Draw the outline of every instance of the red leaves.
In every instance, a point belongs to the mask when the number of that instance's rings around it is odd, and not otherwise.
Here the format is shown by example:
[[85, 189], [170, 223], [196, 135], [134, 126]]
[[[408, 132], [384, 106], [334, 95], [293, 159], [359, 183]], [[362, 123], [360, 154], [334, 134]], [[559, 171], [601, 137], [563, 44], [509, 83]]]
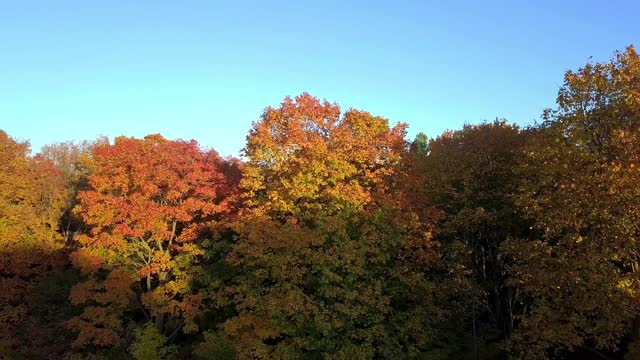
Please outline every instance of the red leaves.
[[[88, 180], [93, 190], [80, 192], [81, 205], [76, 210], [93, 229], [94, 234], [106, 232], [114, 236], [140, 238], [150, 241], [194, 240], [197, 233], [192, 227], [197, 225], [194, 219], [218, 219], [217, 215], [229, 210], [222, 200], [228, 190], [218, 165], [212, 161], [214, 155], [202, 153], [195, 142], [169, 141], [158, 135], [151, 135], [142, 140], [127, 138], [117, 138], [114, 145], [97, 146], [94, 151], [97, 170]], [[173, 231], [173, 222], [177, 222], [179, 226]]]

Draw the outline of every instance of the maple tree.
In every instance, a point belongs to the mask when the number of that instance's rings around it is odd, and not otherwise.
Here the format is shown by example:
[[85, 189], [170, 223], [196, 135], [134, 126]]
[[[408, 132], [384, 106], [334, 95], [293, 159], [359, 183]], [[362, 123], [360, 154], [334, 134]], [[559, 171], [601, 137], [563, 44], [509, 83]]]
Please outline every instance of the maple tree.
[[89, 190], [79, 192], [79, 204], [75, 210], [90, 228], [89, 233], [76, 236], [79, 247], [71, 256], [73, 262], [88, 279], [72, 288], [71, 302], [85, 307], [83, 313], [67, 322], [79, 334], [74, 346], [78, 347], [86, 345], [109, 346], [118, 343], [124, 326], [125, 314], [136, 309], [142, 312], [146, 321], [153, 323], [160, 333], [171, 338], [179, 331], [192, 332], [197, 328], [194, 320], [203, 297], [191, 289], [191, 278], [197, 267], [198, 257], [204, 253], [198, 244], [203, 233], [209, 232], [229, 209], [226, 197], [233, 191], [231, 184], [226, 181], [222, 169], [225, 161], [212, 151], [203, 152], [195, 141], [170, 141], [158, 135], [150, 135], [142, 139], [118, 137], [113, 144], [98, 144], [92, 148], [95, 169], [88, 179]]
[[[402, 274], [398, 267], [402, 262], [403, 251], [411, 242], [428, 257], [433, 251], [428, 237], [410, 217], [400, 211], [398, 202], [389, 196], [398, 165], [405, 150], [404, 125], [389, 128], [388, 120], [349, 108], [342, 116], [338, 106], [305, 93], [293, 99], [287, 97], [279, 108], [267, 108], [248, 136], [245, 151], [247, 161], [243, 166], [242, 193], [243, 205], [235, 228], [240, 237], [229, 255], [229, 261], [240, 272], [226, 291], [239, 314], [222, 324], [223, 333], [230, 338], [239, 357], [288, 357], [300, 353], [316, 356], [356, 357], [362, 358], [411, 352], [402, 341], [391, 336], [392, 332], [401, 333], [395, 326], [406, 325], [392, 322], [392, 308], [411, 277], [415, 286], [423, 285], [419, 273]], [[406, 336], [427, 337], [430, 330], [424, 326], [417, 332]]]

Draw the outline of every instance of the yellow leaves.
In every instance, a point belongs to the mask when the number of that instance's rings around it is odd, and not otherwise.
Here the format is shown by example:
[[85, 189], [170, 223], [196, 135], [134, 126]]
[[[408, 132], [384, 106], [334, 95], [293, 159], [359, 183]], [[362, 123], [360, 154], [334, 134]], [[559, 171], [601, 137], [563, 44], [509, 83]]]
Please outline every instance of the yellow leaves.
[[261, 256], [272, 251], [286, 250], [287, 251], [295, 251], [313, 246], [319, 245], [323, 240], [319, 233], [304, 227], [294, 218], [290, 218], [283, 224], [278, 221], [256, 214], [246, 214], [242, 222], [236, 223], [236, 231], [242, 235], [241, 240], [232, 254], [230, 261], [240, 261], [245, 257]]
[[168, 360], [177, 358], [177, 350], [175, 346], [167, 344], [168, 340], [152, 323], [148, 323], [141, 328], [135, 330], [135, 342], [129, 347], [134, 360]]
[[638, 305], [636, 280], [638, 271], [636, 237], [639, 232], [640, 182], [636, 165], [640, 159], [639, 135], [640, 127], [640, 103], [634, 103], [633, 96], [638, 87], [640, 59], [632, 48], [607, 63], [589, 64], [576, 72], [568, 72], [558, 98], [558, 110], [546, 112], [546, 123], [532, 134], [526, 149], [537, 154], [526, 158], [525, 165], [518, 168], [523, 172], [519, 206], [529, 214], [540, 230], [546, 230], [539, 247], [523, 243], [506, 251], [515, 258], [514, 273], [520, 287], [533, 299], [532, 307], [513, 340], [518, 344], [536, 343], [541, 353], [564, 346], [569, 349], [591, 341], [600, 349], [614, 348], [626, 333], [628, 324], [636, 315]]
[[[405, 153], [404, 126], [389, 127], [388, 120], [358, 110], [349, 110], [341, 116], [338, 107], [304, 94], [294, 100], [286, 98], [279, 108], [268, 108], [249, 133], [245, 150], [248, 160], [243, 169], [243, 208], [234, 224], [238, 239], [227, 259], [234, 267], [247, 270], [238, 275], [228, 292], [240, 314], [223, 325], [224, 334], [231, 338], [240, 357], [269, 358], [306, 349], [334, 354], [341, 337], [362, 339], [372, 333], [389, 308], [380, 278], [395, 273], [397, 263], [411, 245], [403, 243], [405, 236], [411, 237], [422, 254], [430, 253], [430, 239], [421, 239], [417, 216], [407, 216], [396, 194], [391, 191], [398, 181], [400, 164]], [[279, 337], [277, 345], [268, 345], [267, 339]], [[361, 324], [367, 329], [353, 330]], [[386, 217], [383, 209], [393, 214]]]
[[165, 285], [157, 287], [141, 295], [142, 304], [149, 310], [152, 316], [160, 316], [164, 314], [177, 314], [177, 301], [173, 301], [172, 298], [171, 285], [167, 286]]
[[254, 315], [248, 314], [236, 317], [224, 323], [222, 327], [225, 334], [230, 338], [238, 358], [257, 359], [270, 359], [275, 357], [270, 348], [264, 344], [264, 340], [274, 339], [282, 334], [281, 330], [274, 326], [270, 320]]
[[10, 347], [18, 344], [12, 342], [18, 327], [30, 314], [30, 303], [27, 301], [33, 287], [50, 271], [59, 269], [65, 262], [61, 255], [65, 240], [58, 231], [58, 223], [62, 216], [67, 200], [62, 177], [52, 163], [41, 156], [29, 157], [29, 143], [18, 143], [0, 129], [0, 274], [0, 349], [11, 355]]
[[[372, 200], [371, 193], [384, 188], [385, 181], [393, 177], [395, 166], [404, 148], [404, 126], [400, 125], [390, 129], [387, 120], [364, 112], [350, 109], [340, 118], [339, 107], [319, 100], [305, 93], [294, 100], [287, 98], [279, 109], [268, 108], [260, 121], [256, 122], [247, 139], [246, 153], [250, 160], [243, 169], [244, 175], [241, 185], [248, 193], [247, 204], [264, 207], [276, 211], [302, 216], [308, 211], [315, 213], [320, 212], [335, 213], [347, 208], [358, 209]], [[265, 198], [255, 196], [261, 193], [265, 194]]]
[[181, 252], [181, 253], [190, 254], [191, 256], [195, 256], [204, 255], [205, 251], [200, 247], [192, 243], [187, 243], [183, 244], [178, 248], [175, 249]]
[[140, 269], [138, 273], [141, 277], [145, 277], [169, 271], [173, 266], [173, 260], [171, 256], [168, 251], [154, 251], [151, 259], [150, 263]]
[[610, 166], [610, 170], [615, 173], [616, 172], [620, 172], [622, 167], [621, 166], [619, 163], [615, 163]]
[[616, 287], [631, 296], [635, 296], [636, 292], [634, 284], [636, 282], [632, 279], [628, 278], [623, 278], [617, 282]]
[[28, 143], [17, 143], [0, 129], [0, 252], [9, 252], [15, 255], [0, 257], [0, 270], [8, 275], [29, 275], [41, 265], [45, 267], [52, 260], [50, 255], [64, 246], [62, 238], [58, 232], [58, 221], [62, 215], [66, 200], [61, 176], [52, 163], [39, 156], [33, 158], [28, 156]]

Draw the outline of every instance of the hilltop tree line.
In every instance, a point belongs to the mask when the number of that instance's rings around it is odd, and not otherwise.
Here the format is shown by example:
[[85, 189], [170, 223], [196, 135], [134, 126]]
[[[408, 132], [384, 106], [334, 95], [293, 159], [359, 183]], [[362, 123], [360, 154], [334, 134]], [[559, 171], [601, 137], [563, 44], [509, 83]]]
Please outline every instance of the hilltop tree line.
[[640, 187], [640, 57], [632, 46], [604, 63], [592, 63], [566, 74], [554, 108], [545, 111], [540, 123], [525, 128], [500, 120], [462, 127], [431, 139], [421, 133], [412, 141], [406, 141], [406, 126], [359, 110], [342, 108], [304, 93], [265, 110], [249, 131], [242, 160], [222, 157], [193, 141], [169, 140], [158, 134], [139, 139], [127, 137], [48, 145], [32, 157], [28, 145], [0, 131], [0, 354], [9, 359], [512, 359], [640, 359]]

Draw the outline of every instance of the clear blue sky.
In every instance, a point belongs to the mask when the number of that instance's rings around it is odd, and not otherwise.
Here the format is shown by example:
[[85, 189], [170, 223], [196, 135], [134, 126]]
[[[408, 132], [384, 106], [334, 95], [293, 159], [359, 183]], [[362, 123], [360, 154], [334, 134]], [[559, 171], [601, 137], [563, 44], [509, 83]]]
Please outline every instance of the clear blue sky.
[[431, 136], [468, 124], [501, 117], [526, 125], [539, 118], [542, 109], [553, 105], [564, 71], [582, 66], [590, 55], [596, 60], [607, 60], [615, 50], [640, 41], [640, 1], [347, 1], [244, 1], [40, 0], [0, 0], [0, 127], [16, 139], [31, 140], [35, 152], [45, 143], [96, 138], [97, 134], [139, 136], [158, 132], [169, 138], [193, 138], [225, 155], [238, 155], [248, 130], [267, 105], [278, 105], [285, 96], [305, 92], [340, 103], [343, 108], [353, 107], [410, 124], [409, 137], [422, 130]]

